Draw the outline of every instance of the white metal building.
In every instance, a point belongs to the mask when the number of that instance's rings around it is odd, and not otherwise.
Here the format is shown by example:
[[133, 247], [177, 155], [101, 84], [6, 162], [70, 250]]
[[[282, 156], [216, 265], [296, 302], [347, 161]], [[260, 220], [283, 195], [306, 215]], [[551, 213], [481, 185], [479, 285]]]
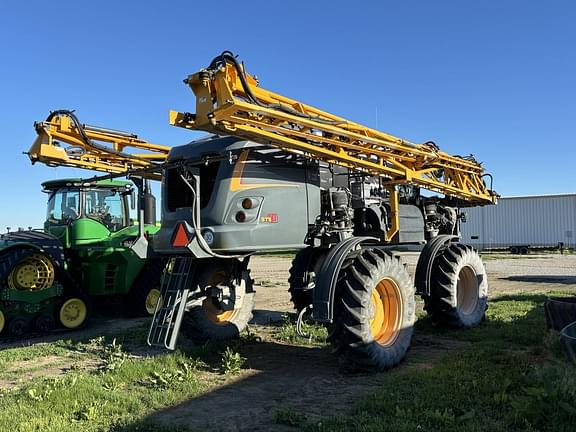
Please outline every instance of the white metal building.
[[472, 245], [479, 249], [504, 248], [523, 246], [534, 247], [558, 247], [561, 242], [565, 248], [576, 248], [576, 194], [559, 194], [553, 195], [501, 197], [497, 205], [464, 209], [467, 214], [467, 222], [461, 224], [462, 242]]

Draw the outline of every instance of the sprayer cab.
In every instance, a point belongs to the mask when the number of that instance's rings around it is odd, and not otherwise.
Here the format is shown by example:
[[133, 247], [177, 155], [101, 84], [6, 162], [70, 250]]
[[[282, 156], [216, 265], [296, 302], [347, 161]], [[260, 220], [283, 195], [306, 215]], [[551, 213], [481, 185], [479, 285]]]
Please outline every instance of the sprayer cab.
[[197, 257], [209, 257], [211, 252], [233, 254], [280, 249], [299, 249], [305, 247], [305, 239], [308, 225], [313, 224], [318, 211], [320, 191], [318, 165], [294, 154], [289, 154], [278, 149], [231, 137], [212, 137], [183, 146], [172, 148], [162, 182], [162, 228], [154, 240], [154, 249], [159, 253], [177, 254], [188, 253], [187, 248]]

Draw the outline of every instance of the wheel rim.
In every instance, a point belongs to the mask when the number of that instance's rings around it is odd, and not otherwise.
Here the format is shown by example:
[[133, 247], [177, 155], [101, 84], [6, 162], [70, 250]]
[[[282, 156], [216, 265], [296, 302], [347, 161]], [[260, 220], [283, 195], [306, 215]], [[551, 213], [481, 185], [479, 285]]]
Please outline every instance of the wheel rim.
[[148, 314], [153, 315], [156, 310], [158, 303], [161, 307], [162, 302], [162, 298], [160, 290], [156, 289], [151, 289], [148, 294], [145, 301], [145, 308]]
[[[233, 310], [223, 310], [214, 297], [208, 297], [202, 302], [202, 307], [208, 319], [212, 322], [219, 325], [224, 325], [234, 319], [240, 308], [237, 304]], [[227, 277], [227, 273], [224, 271], [218, 271], [211, 276], [208, 282], [208, 286], [216, 286], [224, 282]]]
[[73, 298], [68, 300], [64, 303], [60, 309], [59, 316], [61, 322], [64, 327], [69, 328], [76, 328], [80, 326], [85, 320], [87, 316], [87, 309], [86, 305], [84, 301], [78, 298]]
[[10, 273], [8, 277], [8, 284], [9, 288], [20, 290], [41, 290], [50, 287], [54, 281], [54, 267], [50, 259], [46, 256], [39, 253], [35, 253], [22, 260]]
[[392, 344], [396, 339], [401, 328], [403, 304], [400, 290], [396, 282], [389, 278], [385, 278], [379, 282], [372, 291], [371, 296], [372, 316], [370, 320], [370, 329], [373, 337], [376, 342], [384, 346]]
[[460, 312], [466, 315], [469, 315], [473, 313], [478, 303], [479, 291], [479, 285], [476, 273], [472, 267], [468, 266], [464, 266], [459, 272], [456, 292], [457, 296], [457, 306]]
[[5, 325], [5, 317], [2, 311], [0, 309], [0, 334], [3, 330]]
[[238, 309], [231, 310], [227, 311], [222, 310], [215, 302], [213, 298], [208, 298], [203, 301], [202, 307], [208, 319], [212, 322], [220, 325], [224, 325], [234, 318], [236, 314]]

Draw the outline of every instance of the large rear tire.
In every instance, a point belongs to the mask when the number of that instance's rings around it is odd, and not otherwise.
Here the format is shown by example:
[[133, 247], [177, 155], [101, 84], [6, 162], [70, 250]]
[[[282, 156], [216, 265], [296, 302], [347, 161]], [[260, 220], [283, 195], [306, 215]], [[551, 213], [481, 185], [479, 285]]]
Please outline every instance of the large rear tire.
[[409, 275], [400, 261], [383, 251], [376, 249], [366, 249], [347, 261], [340, 274], [336, 292], [335, 321], [329, 330], [329, 338], [336, 349], [353, 368], [374, 371], [380, 371], [393, 367], [402, 361], [410, 346], [415, 316], [414, 286]]
[[[191, 339], [196, 341], [225, 340], [237, 338], [246, 327], [251, 319], [255, 301], [255, 295], [252, 282], [247, 271], [242, 271], [239, 282], [236, 280], [233, 262], [219, 261], [213, 261], [202, 269], [197, 279], [198, 288], [207, 292], [206, 298], [202, 301], [202, 305], [193, 306], [186, 313], [183, 319], [182, 326], [184, 333]], [[224, 302], [220, 298], [222, 294], [227, 298]]]
[[479, 324], [483, 319], [487, 308], [488, 282], [486, 271], [480, 256], [471, 246], [456, 243], [450, 245], [438, 254], [434, 261], [431, 276], [430, 295], [425, 297], [425, 309], [435, 323], [457, 328], [470, 328]]

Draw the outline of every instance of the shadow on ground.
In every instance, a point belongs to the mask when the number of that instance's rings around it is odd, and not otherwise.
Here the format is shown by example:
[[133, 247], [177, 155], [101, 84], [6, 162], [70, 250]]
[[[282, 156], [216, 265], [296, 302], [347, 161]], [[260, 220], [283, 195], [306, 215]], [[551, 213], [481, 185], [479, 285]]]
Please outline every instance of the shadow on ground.
[[[408, 358], [402, 365], [387, 373], [374, 374], [362, 373], [351, 373], [344, 369], [329, 346], [317, 347], [288, 344], [267, 340], [260, 342], [249, 342], [239, 345], [237, 349], [246, 360], [245, 370], [239, 375], [214, 388], [207, 393], [153, 413], [143, 420], [114, 430], [118, 432], [139, 431], [153, 431], [157, 427], [177, 430], [254, 431], [270, 431], [295, 430], [276, 423], [278, 413], [284, 412], [304, 414], [311, 421], [348, 412], [358, 401], [382, 388], [392, 374], [404, 373], [414, 368], [423, 369], [433, 368], [434, 362], [449, 352], [468, 346], [468, 342], [450, 339], [437, 335], [415, 335]], [[256, 322], [274, 328], [285, 316], [275, 311], [257, 310]], [[221, 359], [219, 355], [203, 357], [211, 371], [219, 369]], [[185, 347], [186, 352], [195, 352]]]
[[[418, 320], [412, 346], [405, 362], [394, 370], [379, 374], [351, 374], [342, 370], [337, 358], [328, 347], [319, 348], [290, 345], [269, 341], [241, 345], [239, 351], [247, 360], [248, 369], [235, 379], [229, 380], [207, 393], [153, 413], [140, 421], [113, 430], [119, 432], [152, 431], [159, 427], [176, 430], [257, 431], [279, 431], [296, 430], [276, 422], [277, 413], [293, 413], [306, 416], [308, 421], [349, 413], [360, 399], [385, 389], [391, 378], [416, 370], [423, 371], [435, 368], [447, 354], [481, 345], [483, 350], [496, 351], [540, 345], [547, 332], [542, 306], [546, 298], [546, 294], [501, 295], [491, 300], [493, 304], [519, 301], [533, 303], [529, 311], [519, 312], [519, 317], [510, 321], [497, 319], [497, 314], [489, 318], [479, 327], [468, 331], [442, 330], [433, 327], [427, 318]], [[266, 322], [266, 317], [279, 319], [282, 315], [276, 316], [276, 312], [262, 310], [257, 315]], [[277, 319], [272, 319], [267, 323], [273, 326]], [[416, 398], [419, 388], [414, 388]]]
[[556, 275], [523, 275], [517, 276], [502, 277], [498, 279], [511, 281], [515, 282], [538, 283], [551, 283], [572, 285], [576, 285], [576, 276]]

